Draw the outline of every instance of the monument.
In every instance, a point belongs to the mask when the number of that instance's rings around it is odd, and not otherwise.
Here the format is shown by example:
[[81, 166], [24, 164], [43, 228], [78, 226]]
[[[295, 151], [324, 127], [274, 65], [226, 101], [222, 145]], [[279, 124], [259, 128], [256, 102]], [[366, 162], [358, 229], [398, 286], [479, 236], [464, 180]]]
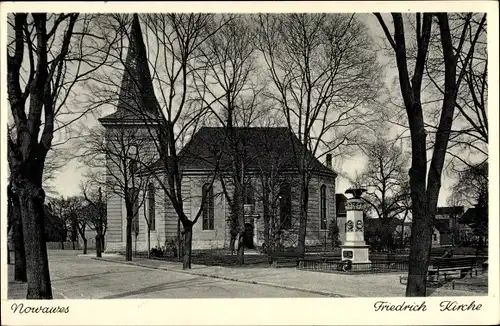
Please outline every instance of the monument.
[[349, 189], [344, 193], [353, 195], [353, 198], [348, 199], [345, 206], [347, 212], [345, 228], [346, 234], [345, 243], [341, 245], [342, 255], [342, 260], [349, 260], [353, 263], [366, 263], [358, 266], [353, 265], [353, 269], [370, 268], [369, 251], [369, 245], [366, 244], [364, 238], [364, 233], [363, 210], [365, 204], [361, 196], [367, 189]]

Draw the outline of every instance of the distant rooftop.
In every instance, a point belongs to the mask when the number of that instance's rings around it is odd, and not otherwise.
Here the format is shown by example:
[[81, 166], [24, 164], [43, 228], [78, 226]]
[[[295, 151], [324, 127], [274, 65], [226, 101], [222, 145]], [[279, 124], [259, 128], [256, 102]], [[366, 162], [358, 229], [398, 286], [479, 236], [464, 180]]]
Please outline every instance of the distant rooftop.
[[460, 215], [464, 213], [464, 206], [453, 206], [449, 207], [438, 207], [436, 213], [436, 215], [449, 215], [447, 216], [454, 215]]
[[473, 223], [476, 218], [477, 210], [476, 206], [472, 208], [470, 208], [460, 217], [459, 222], [461, 224], [468, 224]]

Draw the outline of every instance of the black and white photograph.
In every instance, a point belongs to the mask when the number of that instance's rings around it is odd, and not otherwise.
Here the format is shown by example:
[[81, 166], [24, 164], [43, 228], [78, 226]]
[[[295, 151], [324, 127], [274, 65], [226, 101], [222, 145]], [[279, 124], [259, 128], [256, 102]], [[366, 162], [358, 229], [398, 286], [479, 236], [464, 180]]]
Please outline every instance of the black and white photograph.
[[[393, 7], [364, 1], [343, 10], [329, 2], [313, 6], [260, 2], [239, 6], [237, 2], [203, 3], [119, 3], [71, 3], [31, 6], [20, 3], [2, 3], [1, 131], [2, 310], [10, 314], [6, 324], [41, 324], [78, 310], [87, 318], [83, 301], [104, 307], [128, 298], [124, 314], [136, 314], [131, 324], [142, 324], [139, 301], [163, 307], [159, 298], [179, 305], [168, 314], [196, 315], [196, 304], [182, 299], [219, 299], [218, 311], [240, 299], [251, 299], [248, 308], [239, 307], [230, 323], [307, 324], [316, 319], [290, 320], [285, 315], [301, 308], [314, 315], [314, 301], [323, 299], [317, 313], [324, 315], [319, 324], [339, 324], [336, 314], [365, 315], [365, 323], [375, 323], [378, 312], [388, 324], [400, 312], [416, 315], [449, 314], [434, 321], [429, 315], [422, 324], [450, 321], [461, 323], [469, 312], [478, 323], [498, 322], [498, 175], [498, 3], [485, 1], [465, 2], [464, 10], [444, 2], [436, 9], [403, 2]], [[290, 299], [305, 303], [269, 311], [275, 318], [265, 322], [258, 309]], [[353, 309], [325, 315], [338, 301]], [[215, 323], [211, 314], [205, 322], [201, 315], [186, 324]], [[349, 303], [345, 299], [363, 299], [360, 311]], [[155, 324], [185, 323], [180, 319], [160, 319]], [[488, 97], [489, 75], [493, 76], [494, 97]], [[97, 324], [98, 317], [91, 322], [76, 319], [66, 324]]]

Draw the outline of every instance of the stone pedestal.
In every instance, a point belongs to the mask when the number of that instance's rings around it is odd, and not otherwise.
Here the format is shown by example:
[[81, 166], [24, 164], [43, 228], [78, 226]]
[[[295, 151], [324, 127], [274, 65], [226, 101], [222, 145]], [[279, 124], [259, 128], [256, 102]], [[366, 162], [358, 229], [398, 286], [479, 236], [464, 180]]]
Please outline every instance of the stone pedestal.
[[364, 204], [363, 200], [359, 198], [352, 198], [347, 201], [346, 206], [347, 215], [346, 217], [345, 232], [346, 240], [342, 246], [341, 244], [342, 254], [342, 260], [350, 260], [354, 263], [364, 263], [367, 265], [360, 265], [359, 268], [370, 268], [369, 251], [369, 246], [365, 244], [364, 237], [363, 210]]

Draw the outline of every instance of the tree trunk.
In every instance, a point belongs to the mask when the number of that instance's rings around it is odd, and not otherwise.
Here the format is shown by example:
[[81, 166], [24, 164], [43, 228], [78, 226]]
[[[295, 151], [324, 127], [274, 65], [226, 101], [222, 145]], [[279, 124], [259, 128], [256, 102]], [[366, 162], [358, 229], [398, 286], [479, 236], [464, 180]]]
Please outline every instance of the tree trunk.
[[411, 236], [411, 245], [409, 259], [409, 268], [406, 292], [407, 297], [415, 296], [420, 297], [426, 296], [426, 291], [427, 271], [429, 263], [430, 250], [432, 242], [432, 219], [429, 213], [429, 208], [427, 199], [426, 182], [427, 167], [425, 133], [422, 125], [420, 133], [412, 133], [412, 166], [410, 170], [410, 181], [413, 218]]
[[301, 179], [301, 183], [300, 185], [301, 189], [300, 194], [300, 214], [299, 227], [298, 244], [297, 251], [300, 257], [303, 258], [305, 254], [305, 244], [307, 224], [307, 220], [308, 190], [308, 186], [306, 181], [306, 177], [304, 174]]
[[101, 237], [100, 232], [98, 232], [95, 238], [96, 248], [96, 257], [100, 258], [101, 257], [102, 257], [101, 241]]
[[151, 257], [150, 258], [151, 244], [150, 229], [150, 225], [148, 225], [147, 243], [147, 258], [150, 259]]
[[269, 223], [269, 218], [264, 212], [264, 242], [266, 247], [264, 248], [267, 255], [270, 255], [271, 253], [270, 238], [269, 234], [270, 230]]
[[72, 246], [72, 250], [76, 250], [76, 243], [78, 235], [78, 229], [77, 231], [78, 225], [77, 227], [77, 222], [73, 216], [72, 220], [71, 229], [71, 236]]
[[279, 220], [276, 216], [276, 209], [273, 209], [274, 214], [273, 212], [272, 221], [272, 228], [273, 246], [273, 251], [277, 253], [280, 249], [280, 245], [281, 241], [280, 240], [281, 236], [281, 232], [279, 228]]
[[[243, 169], [241, 167], [240, 169], [236, 168], [235, 171], [236, 171], [235, 185], [233, 197], [233, 218], [235, 218], [237, 222], [237, 229], [235, 242], [237, 242], [237, 264], [240, 266], [244, 264], [244, 243], [243, 243], [245, 232], [245, 219], [243, 205], [243, 187], [242, 182], [243, 178], [242, 173]], [[234, 165], [237, 167], [241, 166], [239, 162]]]
[[245, 233], [240, 231], [237, 236], [238, 241], [237, 260], [237, 265], [241, 266], [244, 265], [244, 245], [243, 241]]
[[14, 253], [14, 278], [16, 281], [27, 282], [26, 264], [26, 260], [24, 244], [23, 230], [19, 199], [16, 195], [13, 194], [11, 200], [12, 209], [11, 209], [13, 225], [13, 231]]
[[44, 204], [45, 195], [41, 185], [28, 181], [24, 181], [18, 189], [19, 196], [23, 229], [24, 244], [26, 257], [26, 266], [28, 287], [27, 292], [27, 299], [52, 299], [52, 293], [46, 244], [44, 230]]
[[134, 257], [137, 257], [137, 245], [138, 235], [139, 234], [135, 233], [134, 242]]
[[393, 248], [393, 237], [391, 223], [391, 219], [386, 217], [382, 219], [382, 243], [383, 247], [387, 250], [392, 250]]
[[192, 225], [185, 223], [187, 224], [183, 225], [184, 229], [184, 245], [183, 251], [184, 249], [183, 256], [183, 269], [191, 269], [191, 264], [192, 242]]
[[180, 262], [181, 257], [183, 257], [184, 256], [182, 243], [181, 230], [181, 224], [180, 219], [177, 219], [177, 258]]
[[126, 253], [125, 260], [128, 261], [132, 261], [132, 218], [127, 217], [126, 234]]
[[268, 187], [264, 187], [263, 205], [264, 231], [264, 242], [266, 246], [265, 251], [268, 256], [271, 254], [270, 236], [270, 221], [269, 192], [267, 188]]
[[26, 264], [26, 260], [23, 234], [21, 217], [19, 215], [15, 217], [14, 233], [13, 231], [14, 239], [15, 260], [14, 273], [14, 278], [16, 281], [27, 282]]
[[105, 250], [105, 238], [104, 234], [101, 234], [101, 240], [100, 238], [101, 247], [101, 251], [104, 252]]
[[84, 255], [87, 254], [87, 238], [83, 238], [84, 246], [83, 253]]
[[235, 250], [235, 246], [236, 238], [232, 233], [231, 231], [229, 249], [230, 249], [231, 255], [233, 255]]
[[408, 281], [406, 291], [406, 296], [408, 297], [413, 296], [422, 297], [426, 296], [426, 287], [428, 263], [430, 253], [431, 245], [432, 224], [429, 224], [426, 220], [426, 213], [423, 209], [422, 211], [415, 211], [414, 216], [411, 237], [410, 255], [409, 266]]
[[234, 201], [239, 204], [237, 205], [238, 227], [238, 233], [236, 237], [238, 243], [237, 254], [237, 264], [240, 266], [244, 264], [244, 247], [245, 225], [245, 221], [244, 214], [241, 203], [242, 203], [241, 188], [237, 191], [239, 192], [238, 198], [239, 199]]
[[61, 250], [64, 250], [64, 241], [61, 240]]

